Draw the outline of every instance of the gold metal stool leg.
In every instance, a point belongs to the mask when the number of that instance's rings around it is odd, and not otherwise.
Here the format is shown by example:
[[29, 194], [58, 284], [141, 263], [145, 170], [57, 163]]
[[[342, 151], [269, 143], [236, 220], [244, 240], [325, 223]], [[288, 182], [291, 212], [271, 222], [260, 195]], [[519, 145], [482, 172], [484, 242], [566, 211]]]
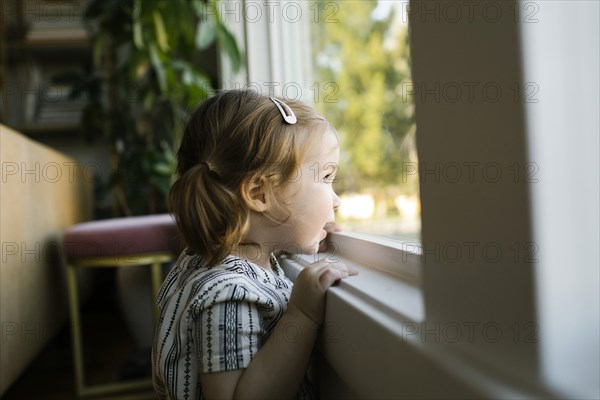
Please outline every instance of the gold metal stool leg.
[[73, 349], [73, 357], [76, 382], [76, 391], [78, 396], [82, 395], [84, 388], [83, 351], [80, 322], [78, 280], [77, 267], [73, 265], [69, 264], [67, 268], [67, 281], [71, 329]]

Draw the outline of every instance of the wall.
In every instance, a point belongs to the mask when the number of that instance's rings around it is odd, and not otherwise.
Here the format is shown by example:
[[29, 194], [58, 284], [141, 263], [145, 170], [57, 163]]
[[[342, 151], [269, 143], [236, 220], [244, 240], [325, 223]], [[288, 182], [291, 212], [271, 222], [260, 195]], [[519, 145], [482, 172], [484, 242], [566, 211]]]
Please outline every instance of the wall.
[[599, 2], [571, 1], [566, 8], [566, 2], [544, 2], [536, 16], [537, 22], [522, 25], [522, 49], [525, 81], [534, 83], [538, 89], [537, 101], [526, 103], [528, 137], [530, 158], [539, 165], [538, 180], [532, 193], [532, 202], [535, 242], [539, 244], [538, 262], [536, 271], [537, 309], [539, 314], [542, 378], [555, 390], [577, 398], [600, 398], [600, 325], [599, 212], [600, 108], [600, 32], [598, 19], [600, 7]]
[[67, 315], [66, 288], [60, 246], [64, 230], [71, 225], [91, 218], [92, 198], [91, 187], [74, 160], [48, 147], [42, 145], [0, 124], [0, 146], [2, 177], [0, 198], [1, 212], [0, 238], [2, 259], [0, 271], [0, 314], [2, 339], [0, 345], [0, 395], [4, 392], [65, 322]]

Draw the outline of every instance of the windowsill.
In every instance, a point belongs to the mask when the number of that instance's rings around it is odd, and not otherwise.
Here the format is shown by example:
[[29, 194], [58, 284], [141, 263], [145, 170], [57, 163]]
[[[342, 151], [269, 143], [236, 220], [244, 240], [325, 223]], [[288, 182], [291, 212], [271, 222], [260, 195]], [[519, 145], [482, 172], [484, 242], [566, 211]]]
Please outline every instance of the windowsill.
[[[336, 245], [334, 252], [318, 254], [319, 258], [334, 258], [357, 269], [360, 275], [347, 278], [328, 290], [324, 325], [317, 346], [321, 361], [319, 379], [323, 397], [339, 397], [340, 392], [350, 398], [498, 398], [554, 397], [534, 382], [526, 382], [517, 377], [504, 375], [490, 366], [469, 358], [453, 347], [423, 340], [420, 333], [425, 321], [424, 293], [421, 287], [421, 258], [417, 242], [401, 242], [352, 233], [332, 234], [332, 240]], [[317, 256], [280, 257], [280, 263], [289, 279], [294, 280], [303, 268], [317, 260]]]
[[342, 262], [358, 270], [360, 274], [344, 280], [329, 290], [328, 296], [341, 299], [359, 309], [374, 309], [382, 320], [412, 322], [421, 323], [424, 319], [424, 306], [423, 297], [419, 286], [420, 280], [420, 254], [403, 252], [400, 244], [393, 241], [379, 238], [376, 242], [373, 237], [350, 233], [332, 234], [332, 240], [335, 245], [335, 251], [320, 253], [316, 256], [302, 256], [291, 258], [283, 257], [282, 265], [290, 279], [295, 280], [301, 269], [315, 261], [326, 257]]
[[347, 260], [387, 273], [408, 284], [415, 286], [421, 286], [421, 275], [422, 271], [421, 258], [421, 242], [416, 240], [394, 240], [379, 236], [351, 232], [331, 233], [330, 237], [334, 250], [329, 256], [339, 255]]

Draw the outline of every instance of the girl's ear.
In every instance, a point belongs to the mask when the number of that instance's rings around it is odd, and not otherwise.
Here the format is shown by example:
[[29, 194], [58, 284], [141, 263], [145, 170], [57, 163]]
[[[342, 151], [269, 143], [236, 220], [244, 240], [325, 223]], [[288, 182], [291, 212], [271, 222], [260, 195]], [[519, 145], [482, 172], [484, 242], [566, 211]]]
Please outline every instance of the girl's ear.
[[270, 188], [268, 180], [263, 177], [256, 177], [249, 178], [243, 181], [241, 185], [241, 196], [246, 205], [252, 210], [258, 212], [265, 212], [270, 208], [269, 193]]

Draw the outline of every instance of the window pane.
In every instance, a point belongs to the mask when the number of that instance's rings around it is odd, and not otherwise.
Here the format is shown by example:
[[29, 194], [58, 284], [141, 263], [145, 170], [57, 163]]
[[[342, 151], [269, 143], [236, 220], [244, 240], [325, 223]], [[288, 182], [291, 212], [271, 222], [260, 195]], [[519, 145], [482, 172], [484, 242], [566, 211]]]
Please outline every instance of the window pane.
[[312, 31], [315, 105], [340, 132], [342, 150], [339, 175], [334, 187], [343, 200], [336, 219], [348, 230], [396, 238], [420, 238], [420, 210], [415, 135], [414, 108], [411, 94], [410, 59], [407, 18], [405, 14], [406, 2], [354, 0], [337, 2], [326, 1], [314, 2], [310, 7], [314, 21]]

